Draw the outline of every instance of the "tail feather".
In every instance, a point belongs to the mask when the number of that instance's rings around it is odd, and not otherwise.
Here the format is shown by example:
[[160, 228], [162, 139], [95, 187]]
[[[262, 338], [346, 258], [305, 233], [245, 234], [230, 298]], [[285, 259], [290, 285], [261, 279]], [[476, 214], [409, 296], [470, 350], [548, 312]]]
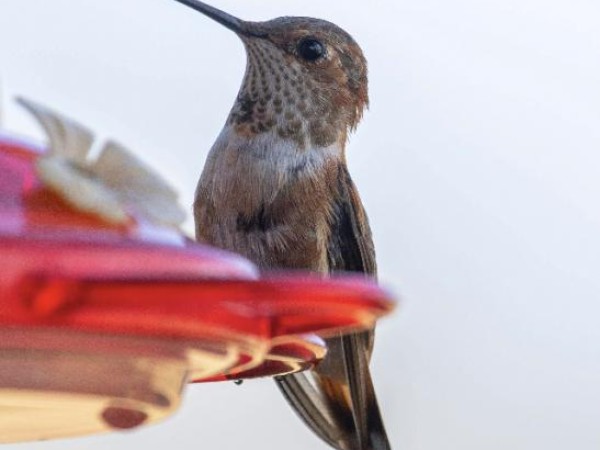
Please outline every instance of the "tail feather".
[[300, 417], [313, 432], [329, 445], [335, 448], [343, 448], [338, 445], [342, 436], [338, 427], [336, 427], [329, 406], [324, 403], [319, 393], [313, 386], [309, 380], [308, 375], [304, 373], [298, 373], [280, 377], [275, 379], [284, 396]]
[[309, 427], [326, 443], [339, 450], [390, 450], [390, 446], [378, 405], [368, 366], [373, 332], [364, 332], [327, 339], [329, 351], [325, 360], [309, 373], [299, 373], [277, 378], [277, 382], [287, 400]]

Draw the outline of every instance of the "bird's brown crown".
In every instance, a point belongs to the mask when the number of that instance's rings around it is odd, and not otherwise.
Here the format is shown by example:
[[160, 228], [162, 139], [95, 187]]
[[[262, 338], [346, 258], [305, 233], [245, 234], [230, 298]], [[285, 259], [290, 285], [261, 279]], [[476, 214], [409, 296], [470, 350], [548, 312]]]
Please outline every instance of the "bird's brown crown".
[[244, 22], [244, 32], [239, 34], [246, 46], [248, 58], [246, 73], [236, 102], [227, 121], [238, 133], [250, 136], [268, 132], [276, 132], [280, 138], [294, 140], [300, 148], [317, 147], [326, 147], [337, 142], [345, 142], [349, 130], [356, 127], [368, 102], [367, 63], [359, 46], [349, 34], [334, 24], [323, 20], [300, 17], [283, 17], [265, 22]]

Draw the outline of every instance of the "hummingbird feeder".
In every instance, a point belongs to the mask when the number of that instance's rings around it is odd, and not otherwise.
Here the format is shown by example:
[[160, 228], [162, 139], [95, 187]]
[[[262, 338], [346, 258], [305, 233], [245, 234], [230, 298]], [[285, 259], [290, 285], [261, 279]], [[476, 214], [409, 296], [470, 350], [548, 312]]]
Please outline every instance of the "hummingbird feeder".
[[[186, 383], [231, 380], [280, 375], [311, 368], [323, 358], [327, 350], [322, 336], [365, 329], [394, 308], [392, 298], [376, 284], [361, 277], [322, 278], [305, 274], [261, 275], [253, 264], [239, 256], [197, 244], [178, 231], [179, 211], [172, 209], [176, 195], [142, 165], [130, 164], [132, 156], [118, 150], [118, 144], [107, 145], [106, 152], [121, 156], [115, 162], [101, 156], [92, 164], [85, 159], [94, 137], [85, 129], [33, 103], [23, 102], [33, 112], [50, 136], [48, 148], [6, 134], [0, 135], [0, 442], [31, 441], [133, 428], [160, 420], [177, 410]], [[112, 201], [116, 202], [108, 213], [101, 209]], [[125, 171], [127, 176], [118, 181], [116, 173]]]

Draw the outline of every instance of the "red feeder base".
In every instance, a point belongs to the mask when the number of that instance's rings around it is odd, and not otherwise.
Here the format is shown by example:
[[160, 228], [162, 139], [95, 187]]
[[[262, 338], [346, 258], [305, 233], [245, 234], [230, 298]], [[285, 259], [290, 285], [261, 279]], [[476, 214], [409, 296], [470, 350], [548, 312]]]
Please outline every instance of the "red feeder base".
[[146, 223], [135, 223], [126, 227], [111, 227], [90, 216], [74, 211], [40, 184], [33, 166], [42, 149], [0, 136], [0, 320], [0, 442], [9, 442], [51, 438], [135, 427], [165, 418], [178, 407], [183, 385], [191, 381], [215, 381], [279, 375], [313, 367], [327, 352], [320, 336], [368, 327], [394, 307], [390, 296], [373, 283], [363, 278], [327, 279], [294, 275], [261, 279], [254, 265], [237, 256], [193, 243], [171, 231], [161, 230]]

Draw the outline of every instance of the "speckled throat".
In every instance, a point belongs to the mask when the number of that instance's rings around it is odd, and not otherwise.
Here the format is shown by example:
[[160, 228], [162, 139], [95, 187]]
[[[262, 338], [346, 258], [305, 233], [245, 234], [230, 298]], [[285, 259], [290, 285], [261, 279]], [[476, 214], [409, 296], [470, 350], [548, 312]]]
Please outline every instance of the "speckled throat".
[[294, 141], [299, 150], [326, 147], [336, 142], [343, 143], [347, 135], [347, 126], [343, 116], [344, 112], [335, 106], [331, 99], [331, 91], [325, 86], [320, 86], [307, 76], [308, 68], [300, 64], [290, 55], [266, 39], [244, 39], [247, 55], [247, 68], [238, 97], [228, 119], [228, 125], [232, 125], [237, 133], [243, 136], [251, 137], [264, 133], [274, 133], [278, 138]]

